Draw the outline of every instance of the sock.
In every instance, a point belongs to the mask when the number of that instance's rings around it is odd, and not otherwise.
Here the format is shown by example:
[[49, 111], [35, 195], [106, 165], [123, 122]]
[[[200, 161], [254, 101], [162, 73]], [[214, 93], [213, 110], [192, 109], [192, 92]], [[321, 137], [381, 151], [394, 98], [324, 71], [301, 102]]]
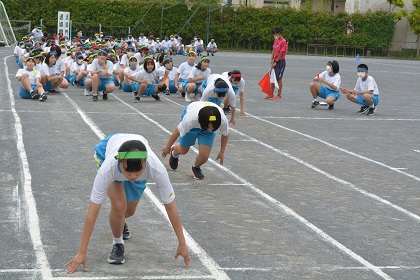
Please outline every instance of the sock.
[[318, 102], [318, 99], [316, 98], [313, 100]]
[[122, 236], [118, 238], [113, 237], [113, 245], [118, 244], [123, 244], [124, 246], [124, 240], [122, 238]]
[[373, 108], [375, 107], [375, 105], [371, 105], [368, 107]]
[[178, 156], [175, 156], [174, 153], [174, 149], [171, 149], [171, 154], [174, 158], [178, 158]]

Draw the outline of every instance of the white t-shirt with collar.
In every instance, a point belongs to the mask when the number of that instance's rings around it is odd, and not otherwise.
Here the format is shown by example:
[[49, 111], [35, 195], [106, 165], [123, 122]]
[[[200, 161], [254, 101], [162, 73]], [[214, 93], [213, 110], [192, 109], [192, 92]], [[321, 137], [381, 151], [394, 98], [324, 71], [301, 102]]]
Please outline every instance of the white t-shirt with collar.
[[373, 77], [369, 75], [368, 75], [365, 81], [363, 81], [363, 79], [359, 77], [356, 83], [354, 90], [359, 91], [363, 91], [361, 92], [373, 90], [373, 95], [379, 95], [379, 92], [378, 87]]
[[229, 133], [229, 122], [226, 117], [222, 109], [214, 103], [206, 101], [197, 101], [188, 105], [186, 112], [183, 118], [177, 127], [180, 133], [181, 138], [192, 129], [197, 128], [201, 129], [201, 127], [198, 118], [199, 111], [206, 106], [211, 106], [219, 110], [221, 117], [221, 124], [219, 128], [220, 132], [226, 137]]
[[156, 155], [151, 149], [146, 139], [140, 135], [119, 133], [110, 138], [107, 143], [105, 155], [105, 159], [95, 178], [91, 195], [91, 201], [97, 204], [102, 204], [106, 197], [109, 186], [113, 181], [129, 181], [118, 168], [119, 163], [114, 157], [118, 154], [118, 150], [123, 143], [130, 140], [140, 140], [145, 145], [148, 154], [147, 156], [145, 169], [141, 176], [135, 181], [149, 180], [155, 182], [158, 193], [158, 196], [164, 204], [169, 204], [174, 200], [175, 194], [166, 169], [162, 163]]

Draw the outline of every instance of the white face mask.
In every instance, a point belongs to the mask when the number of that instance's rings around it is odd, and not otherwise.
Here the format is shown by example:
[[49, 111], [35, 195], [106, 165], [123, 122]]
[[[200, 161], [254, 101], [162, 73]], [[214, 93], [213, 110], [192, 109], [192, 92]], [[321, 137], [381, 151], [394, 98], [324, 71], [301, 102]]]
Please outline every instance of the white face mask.
[[278, 39], [280, 37], [278, 36], [274, 36], [274, 39]]
[[130, 67], [135, 68], [137, 66], [137, 62], [129, 62]]
[[81, 59], [77, 61], [79, 62], [78, 63], [79, 65], [83, 63], [83, 60]]
[[89, 49], [88, 51], [87, 49], [85, 52], [86, 55], [89, 55], [90, 53]]
[[134, 52], [127, 52], [127, 56], [130, 57], [134, 56]]
[[329, 73], [332, 71], [331, 66], [326, 66], [326, 71]]
[[66, 52], [66, 49], [65, 48], [61, 48], [61, 52], [64, 53]]
[[357, 75], [358, 77], [363, 79], [366, 75], [366, 73], [364, 72], [357, 72]]

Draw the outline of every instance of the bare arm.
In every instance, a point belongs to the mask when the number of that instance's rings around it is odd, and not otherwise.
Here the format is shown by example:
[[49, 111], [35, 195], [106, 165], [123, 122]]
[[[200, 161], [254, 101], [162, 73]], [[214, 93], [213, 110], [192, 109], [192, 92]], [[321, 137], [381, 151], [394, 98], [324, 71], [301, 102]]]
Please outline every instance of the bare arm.
[[221, 148], [219, 153], [216, 159], [216, 160], [220, 159], [220, 164], [223, 165], [224, 159], [224, 153], [227, 145], [228, 139], [228, 135], [222, 135], [221, 138]]
[[89, 203], [88, 213], [87, 213], [81, 239], [79, 250], [75, 256], [72, 260], [65, 264], [65, 266], [69, 266], [66, 272], [69, 274], [71, 274], [76, 271], [78, 267], [82, 264], [85, 271], [87, 270], [86, 261], [87, 250], [89, 241], [94, 228], [101, 206], [100, 204], [96, 204], [92, 202]]
[[190, 260], [186, 243], [183, 233], [183, 230], [180, 218], [175, 204], [172, 200], [172, 202], [168, 204], [165, 204], [165, 208], [168, 215], [170, 221], [177, 237], [179, 244], [176, 253], [174, 257], [174, 261], [178, 256], [182, 256], [186, 265], [189, 266]]
[[162, 150], [162, 157], [165, 158], [167, 154], [171, 153], [170, 152], [171, 146], [173, 145], [180, 135], [180, 133], [177, 127], [176, 127], [169, 139], [167, 143], [163, 149]]

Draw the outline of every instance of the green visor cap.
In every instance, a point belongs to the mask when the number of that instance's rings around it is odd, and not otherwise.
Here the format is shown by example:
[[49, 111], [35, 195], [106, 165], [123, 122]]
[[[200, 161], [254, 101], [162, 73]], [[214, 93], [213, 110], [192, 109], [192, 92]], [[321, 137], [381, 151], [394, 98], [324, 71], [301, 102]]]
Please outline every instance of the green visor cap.
[[118, 152], [118, 159], [122, 160], [125, 159], [143, 159], [147, 158], [147, 151], [131, 151], [127, 152]]

